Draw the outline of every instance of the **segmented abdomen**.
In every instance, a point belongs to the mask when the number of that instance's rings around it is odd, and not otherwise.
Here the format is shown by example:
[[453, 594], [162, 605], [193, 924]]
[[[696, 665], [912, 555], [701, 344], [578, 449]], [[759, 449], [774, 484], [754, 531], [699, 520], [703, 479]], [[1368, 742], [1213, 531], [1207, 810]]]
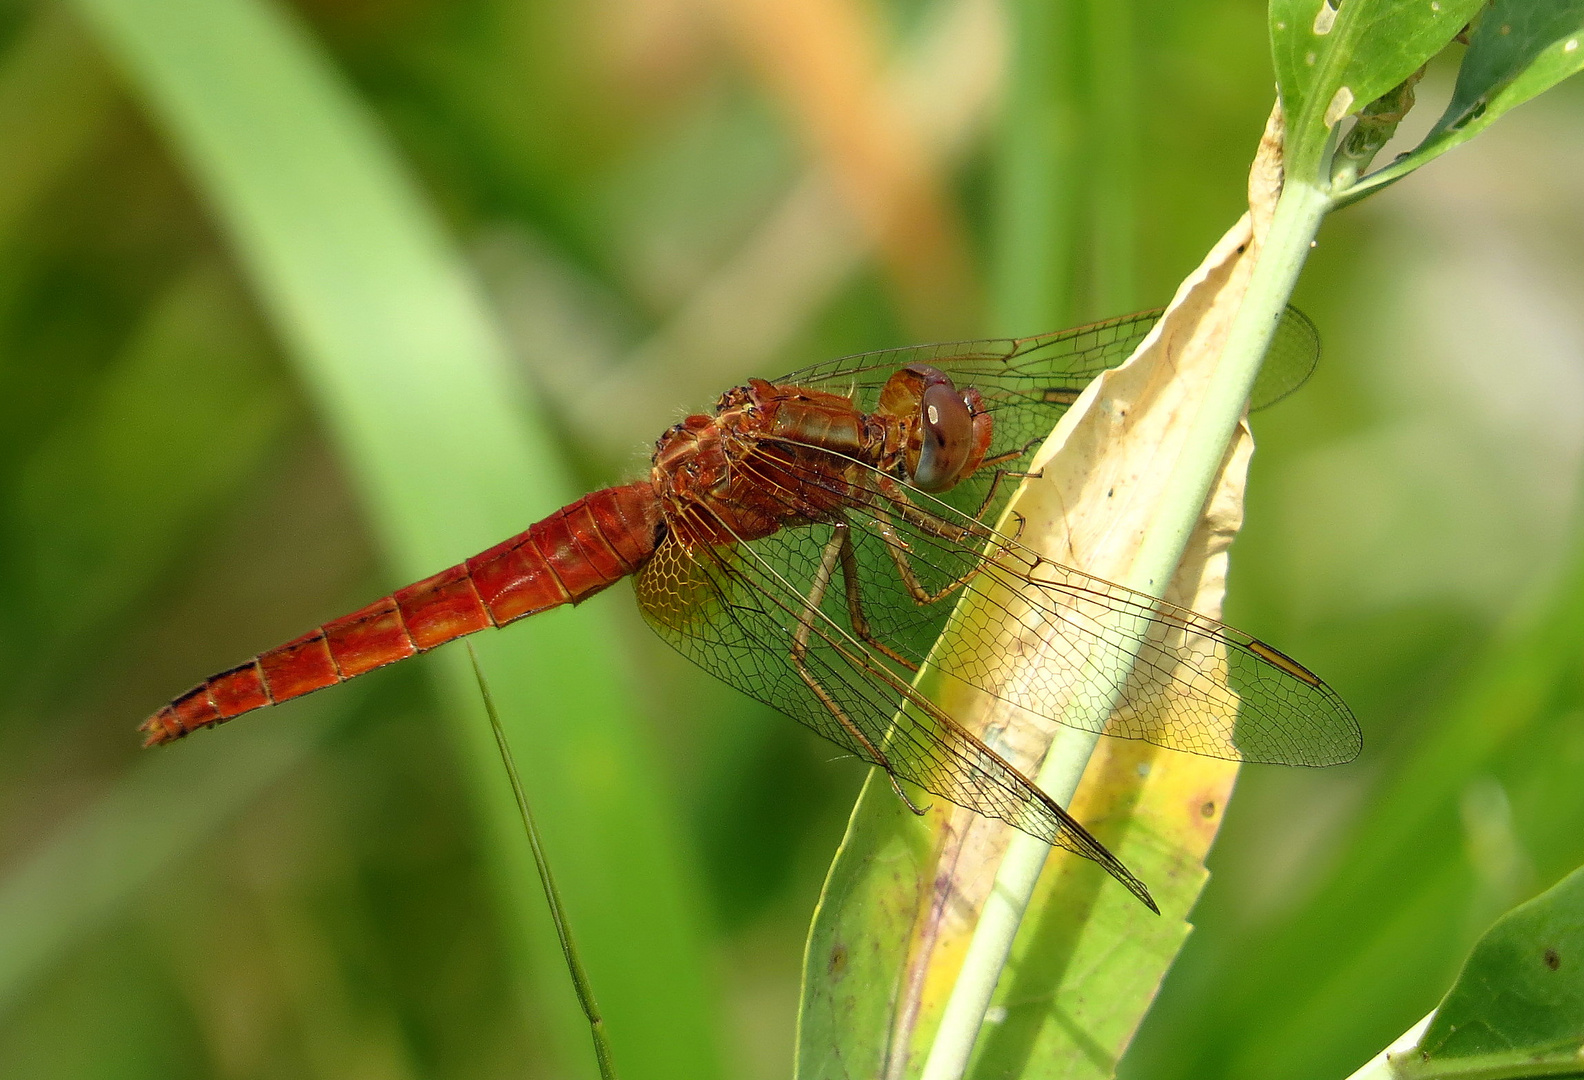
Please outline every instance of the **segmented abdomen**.
[[602, 490], [564, 507], [519, 535], [465, 561], [204, 681], [143, 722], [147, 745], [161, 744], [252, 710], [332, 685], [471, 633], [589, 597], [637, 570], [654, 553], [661, 514], [659, 502], [649, 482]]

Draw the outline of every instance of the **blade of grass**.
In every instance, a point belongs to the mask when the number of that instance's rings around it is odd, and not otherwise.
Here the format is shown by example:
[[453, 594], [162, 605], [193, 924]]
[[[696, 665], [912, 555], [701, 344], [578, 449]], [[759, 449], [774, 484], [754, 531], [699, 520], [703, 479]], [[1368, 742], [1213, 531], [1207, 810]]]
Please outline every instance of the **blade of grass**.
[[589, 1024], [602, 1080], [615, 1080], [614, 1063], [603, 1019], [594, 996], [591, 983], [579, 957], [568, 921], [536, 823], [485, 676], [472, 643], [467, 642], [468, 654], [503, 766], [509, 778], [562, 953], [580, 1005]]
[[[398, 581], [426, 576], [520, 530], [572, 494], [566, 475], [508, 371], [496, 329], [449, 243], [371, 119], [311, 41], [281, 8], [259, 0], [78, 0], [77, 6], [170, 136], [222, 225], [350, 466]], [[678, 839], [672, 806], [633, 719], [597, 604], [574, 615], [536, 619], [480, 642], [515, 743], [534, 759], [533, 791], [549, 850], [561, 856], [567, 904], [580, 921], [589, 969], [603, 987], [619, 1051], [641, 1077], [708, 1078], [719, 1070], [689, 862]], [[481, 847], [496, 873], [511, 952], [506, 961], [522, 986], [536, 985], [567, 1075], [577, 1075], [582, 1023], [551, 958], [557, 954], [547, 921], [523, 916], [541, 910], [531, 865], [516, 838], [517, 814], [486, 731], [476, 720], [477, 697], [460, 650], [436, 658], [487, 842]]]

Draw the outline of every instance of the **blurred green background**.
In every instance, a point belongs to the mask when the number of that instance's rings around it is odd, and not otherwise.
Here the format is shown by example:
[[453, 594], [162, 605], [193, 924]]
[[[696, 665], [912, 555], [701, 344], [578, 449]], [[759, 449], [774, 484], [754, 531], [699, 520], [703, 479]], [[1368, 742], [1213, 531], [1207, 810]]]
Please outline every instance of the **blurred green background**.
[[[926, 0], [297, 0], [0, 1], [0, 1077], [585, 1077], [593, 1062], [535, 895], [454, 656], [425, 657], [151, 755], [138, 752], [134, 725], [192, 682], [526, 526], [573, 492], [640, 475], [656, 434], [736, 382], [849, 351], [994, 331], [1026, 333], [1160, 303], [1234, 218], [1272, 91], [1262, 5], [1251, 0], [1009, 2]], [[1260, 416], [1247, 528], [1234, 553], [1229, 618], [1321, 671], [1353, 705], [1367, 733], [1360, 761], [1325, 773], [1248, 768], [1217, 848], [1195, 932], [1121, 1072], [1142, 1078], [1344, 1076], [1429, 1009], [1489, 919], [1584, 861], [1584, 545], [1577, 510], [1584, 418], [1584, 89], [1575, 80], [1326, 227], [1297, 296], [1327, 340], [1322, 367], [1306, 391]], [[485, 652], [602, 998], [624, 1077], [789, 1076], [803, 933], [862, 771], [801, 729], [696, 672], [646, 632], [624, 587], [501, 633]], [[1450, 92], [1451, 68], [1433, 69], [1410, 127], [1424, 131]]]

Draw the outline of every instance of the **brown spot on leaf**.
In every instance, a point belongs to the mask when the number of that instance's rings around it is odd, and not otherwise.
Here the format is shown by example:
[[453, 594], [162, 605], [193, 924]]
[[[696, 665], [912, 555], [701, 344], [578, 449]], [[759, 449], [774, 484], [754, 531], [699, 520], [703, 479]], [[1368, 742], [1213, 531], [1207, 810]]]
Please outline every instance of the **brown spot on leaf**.
[[1200, 810], [1201, 815], [1205, 818], [1211, 818], [1215, 816], [1217, 810], [1216, 803], [1212, 800], [1207, 800], [1201, 805]]
[[1559, 970], [1561, 963], [1561, 957], [1555, 948], [1547, 948], [1544, 954], [1544, 962], [1548, 969], [1554, 971]]
[[832, 948], [827, 967], [827, 974], [834, 979], [839, 979], [844, 976], [848, 961], [848, 954], [846, 946], [842, 944], [837, 944]]

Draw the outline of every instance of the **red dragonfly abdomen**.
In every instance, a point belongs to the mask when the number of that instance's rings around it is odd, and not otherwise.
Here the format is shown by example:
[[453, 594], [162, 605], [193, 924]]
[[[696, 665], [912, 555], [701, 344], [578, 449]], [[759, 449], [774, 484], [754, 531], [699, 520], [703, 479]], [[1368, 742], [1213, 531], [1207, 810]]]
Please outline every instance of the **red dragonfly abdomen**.
[[569, 603], [578, 603], [637, 570], [655, 551], [662, 507], [649, 481], [598, 491], [561, 509], [520, 534], [480, 554], [204, 681], [143, 722], [147, 746], [167, 742], [249, 711], [316, 691], [471, 633]]

